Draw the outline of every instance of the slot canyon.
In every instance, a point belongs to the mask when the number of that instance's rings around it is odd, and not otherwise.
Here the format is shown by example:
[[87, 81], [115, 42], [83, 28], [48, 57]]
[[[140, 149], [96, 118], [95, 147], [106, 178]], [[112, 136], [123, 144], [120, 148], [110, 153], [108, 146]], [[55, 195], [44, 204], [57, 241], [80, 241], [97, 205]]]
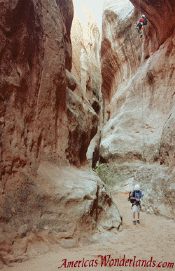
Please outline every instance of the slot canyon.
[[[104, 238], [120, 238], [123, 230], [123, 211], [114, 200], [115, 192], [126, 187], [134, 187], [135, 183], [139, 183], [144, 194], [142, 210], [146, 213], [174, 222], [175, 216], [175, 50], [175, 0], [125, 0], [121, 10], [118, 0], [104, 0], [101, 30], [94, 18], [90, 16], [85, 28], [74, 7], [72, 0], [8, 0], [0, 2], [0, 118], [0, 269], [19, 263], [49, 252], [54, 245], [66, 248], [87, 246]], [[143, 38], [139, 37], [136, 25], [141, 12], [147, 17], [148, 23], [143, 30]], [[111, 185], [106, 185], [97, 172], [106, 168], [111, 170]]]

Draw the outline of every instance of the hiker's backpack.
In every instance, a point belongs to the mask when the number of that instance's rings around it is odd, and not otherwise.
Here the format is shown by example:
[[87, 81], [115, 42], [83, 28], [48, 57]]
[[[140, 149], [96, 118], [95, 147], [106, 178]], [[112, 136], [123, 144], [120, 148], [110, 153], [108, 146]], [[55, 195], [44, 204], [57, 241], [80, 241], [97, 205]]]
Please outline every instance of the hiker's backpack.
[[147, 19], [145, 17], [144, 20], [143, 25], [147, 25]]
[[[128, 202], [129, 200], [132, 204], [133, 207], [133, 204], [135, 200], [136, 199], [131, 199], [131, 197], [132, 192], [129, 192]], [[136, 190], [133, 191], [133, 196], [132, 197], [135, 198], [135, 196]], [[141, 203], [139, 202], [137, 202], [136, 205], [140, 205], [141, 207]], [[139, 192], [140, 194], [140, 189]]]
[[[129, 192], [129, 194], [128, 201], [129, 201], [133, 204], [135, 200], [136, 199], [131, 199], [131, 196], [132, 192]], [[135, 196], [135, 191], [134, 189], [133, 196], [134, 198]]]

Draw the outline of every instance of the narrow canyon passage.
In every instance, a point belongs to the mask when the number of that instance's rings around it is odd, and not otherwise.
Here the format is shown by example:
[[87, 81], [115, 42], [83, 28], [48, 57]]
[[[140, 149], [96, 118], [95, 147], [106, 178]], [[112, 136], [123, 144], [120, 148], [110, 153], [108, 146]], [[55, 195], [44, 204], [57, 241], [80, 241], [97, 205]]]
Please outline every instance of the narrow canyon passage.
[[[175, 219], [175, 61], [175, 0], [105, 0], [101, 1], [83, 0], [7, 0], [0, 2], [0, 23], [1, 27], [0, 66], [0, 270], [25, 271], [33, 270], [46, 271], [70, 269], [75, 270], [142, 270], [159, 270], [174, 269]], [[126, 195], [120, 191], [113, 195], [114, 203], [104, 184], [116, 187], [130, 183], [131, 179], [139, 184], [145, 195], [143, 202], [143, 209], [156, 214], [141, 213], [141, 224], [133, 226], [131, 207]], [[148, 22], [140, 39], [136, 25], [142, 13], [146, 16]], [[81, 18], [74, 5], [75, 1], [83, 11]], [[121, 219], [118, 207], [123, 219], [123, 229], [121, 232]], [[95, 12], [100, 18], [100, 23], [95, 16]], [[91, 2], [95, 10], [90, 11]], [[100, 177], [100, 173], [104, 174], [105, 178]], [[86, 1], [88, 5], [80, 5]]]
[[[105, 240], [105, 236], [102, 235], [101, 243], [91, 245], [83, 247], [65, 249], [54, 246], [53, 251], [17, 265], [13, 267], [4, 267], [2, 271], [38, 271], [71, 270], [113, 270], [111, 271], [119, 270], [121, 271], [126, 270], [130, 271], [135, 270], [164, 270], [175, 269], [168, 267], [168, 263], [173, 263], [174, 259], [175, 229], [175, 224], [172, 220], [168, 220], [162, 217], [151, 215], [141, 212], [141, 224], [134, 226], [132, 223], [132, 216], [130, 204], [127, 200], [127, 195], [125, 194], [119, 193], [112, 196], [118, 206], [123, 216], [123, 231], [118, 234], [116, 240], [112, 239], [109, 241]], [[104, 257], [111, 254], [110, 263], [112, 263], [112, 259], [118, 259], [121, 261], [125, 256], [125, 266], [114, 266], [109, 267], [109, 264], [105, 266], [101, 266], [102, 262], [101, 258], [97, 255], [101, 255]], [[67, 263], [71, 261], [81, 261], [80, 266], [65, 268], [66, 267], [61, 265], [64, 263], [63, 259], [67, 259]], [[140, 266], [131, 267], [134, 261], [134, 257], [138, 265], [140, 259]], [[142, 260], [146, 261], [149, 267], [142, 267]], [[132, 261], [130, 265], [126, 261], [127, 259], [131, 259]], [[82, 267], [83, 258], [87, 265]], [[94, 266], [89, 267], [90, 260]], [[96, 260], [98, 264], [95, 268], [95, 260]], [[163, 267], [157, 267], [159, 263]]]

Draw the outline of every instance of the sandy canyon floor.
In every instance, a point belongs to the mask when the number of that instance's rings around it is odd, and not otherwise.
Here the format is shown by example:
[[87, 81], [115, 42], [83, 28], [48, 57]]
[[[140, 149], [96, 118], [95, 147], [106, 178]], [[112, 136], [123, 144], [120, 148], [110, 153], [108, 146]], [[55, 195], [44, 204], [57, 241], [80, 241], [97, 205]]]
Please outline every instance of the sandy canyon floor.
[[[98, 243], [83, 247], [64, 249], [59, 247], [54, 247], [52, 252], [37, 257], [23, 263], [19, 263], [12, 267], [4, 267], [2, 271], [38, 271], [75, 270], [79, 271], [88, 270], [109, 270], [113, 271], [117, 270], [122, 271], [126, 270], [130, 271], [135, 270], [175, 270], [175, 265], [172, 269], [170, 263], [175, 263], [175, 225], [174, 221], [161, 217], [141, 212], [141, 223], [136, 225], [132, 225], [132, 214], [130, 204], [127, 200], [127, 195], [125, 194], [119, 193], [112, 196], [122, 214], [123, 218], [123, 231], [117, 234], [115, 239], [112, 238], [108, 241], [102, 238], [100, 243]], [[68, 267], [68, 262], [72, 261], [77, 262], [75, 267]], [[105, 255], [107, 260], [109, 259], [108, 263], [105, 267]], [[145, 263], [148, 267], [143, 267]], [[64, 259], [67, 259], [66, 265]]]

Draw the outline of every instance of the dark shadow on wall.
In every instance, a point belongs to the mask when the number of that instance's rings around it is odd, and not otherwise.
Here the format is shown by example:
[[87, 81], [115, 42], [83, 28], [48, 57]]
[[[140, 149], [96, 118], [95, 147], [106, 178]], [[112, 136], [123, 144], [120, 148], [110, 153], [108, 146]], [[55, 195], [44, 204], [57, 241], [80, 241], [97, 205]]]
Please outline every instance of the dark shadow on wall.
[[149, 106], [148, 106], [151, 111], [153, 105], [154, 99], [155, 85], [155, 83], [154, 76], [151, 70], [148, 70], [147, 75], [148, 82], [150, 86], [150, 92], [151, 94], [150, 99]]

